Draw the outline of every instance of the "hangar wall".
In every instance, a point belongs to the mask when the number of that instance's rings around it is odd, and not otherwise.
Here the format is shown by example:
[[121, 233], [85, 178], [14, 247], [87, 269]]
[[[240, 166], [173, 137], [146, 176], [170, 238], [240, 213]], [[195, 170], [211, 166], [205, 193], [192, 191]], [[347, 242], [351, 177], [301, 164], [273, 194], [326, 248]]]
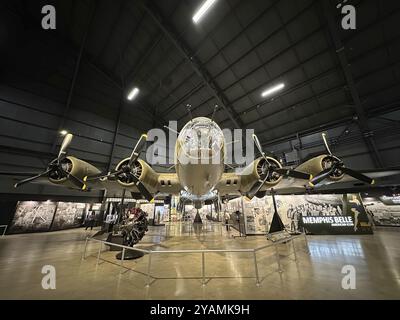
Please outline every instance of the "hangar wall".
[[[59, 41], [56, 37], [44, 35], [32, 29], [27, 29], [8, 12], [9, 16], [3, 16], [2, 23], [6, 34], [4, 48], [1, 57], [3, 62], [0, 80], [0, 107], [2, 111], [0, 118], [0, 171], [33, 172], [41, 172], [56, 153], [62, 138], [59, 133], [62, 128], [70, 132], [75, 136], [70, 148], [70, 153], [91, 163], [104, 171], [115, 166], [120, 160], [130, 155], [133, 147], [142, 133], [154, 126], [153, 115], [143, 105], [133, 104], [125, 101], [125, 92], [117, 86], [91, 62], [86, 58], [79, 61], [78, 56], [79, 48], [70, 47]], [[13, 193], [77, 196], [86, 196], [81, 193], [50, 187], [31, 184], [18, 191], [12, 187], [16, 179], [2, 177], [0, 184], [4, 194]], [[15, 33], [18, 33], [19, 42], [15, 43]], [[74, 73], [76, 69], [77, 75], [74, 83]], [[118, 116], [121, 120], [118, 126]]]
[[[321, 132], [327, 132], [330, 142], [330, 146], [333, 153], [341, 158], [345, 163], [349, 167], [360, 169], [373, 169], [378, 167], [371, 156], [371, 150], [369, 149], [359, 128], [354, 121], [350, 121], [326, 130], [321, 130]], [[380, 115], [369, 119], [368, 123], [374, 132], [374, 137], [378, 151], [382, 160], [384, 167], [396, 167], [400, 166], [400, 126], [399, 128], [400, 114], [399, 110]], [[294, 159], [294, 161], [288, 161], [289, 164], [296, 164], [296, 162], [306, 159], [314, 155], [324, 153], [325, 150], [320, 133], [298, 135], [300, 137], [290, 138], [286, 142], [266, 144], [264, 148], [277, 156], [286, 160], [290, 160]]]

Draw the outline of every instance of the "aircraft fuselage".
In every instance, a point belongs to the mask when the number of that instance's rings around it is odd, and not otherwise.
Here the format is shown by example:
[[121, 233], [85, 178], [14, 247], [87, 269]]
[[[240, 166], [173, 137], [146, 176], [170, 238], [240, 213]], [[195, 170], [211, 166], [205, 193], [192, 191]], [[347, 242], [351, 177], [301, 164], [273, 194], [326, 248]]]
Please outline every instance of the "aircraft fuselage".
[[186, 192], [194, 196], [200, 197], [211, 192], [219, 182], [224, 171], [224, 150], [225, 142], [223, 133], [219, 126], [209, 118], [201, 117], [192, 120], [186, 124], [179, 134], [175, 148], [175, 159], [177, 176], [182, 187]]

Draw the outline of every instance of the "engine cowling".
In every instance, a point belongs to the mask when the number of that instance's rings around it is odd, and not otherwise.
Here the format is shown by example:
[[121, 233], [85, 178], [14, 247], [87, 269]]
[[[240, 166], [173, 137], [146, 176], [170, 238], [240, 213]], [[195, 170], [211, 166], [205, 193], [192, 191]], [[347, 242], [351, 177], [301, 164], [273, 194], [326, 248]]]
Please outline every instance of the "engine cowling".
[[[330, 155], [320, 155], [309, 160], [298, 166], [296, 170], [301, 172], [308, 173], [314, 176], [314, 177], [322, 171], [331, 167], [334, 162], [340, 160], [335, 157]], [[335, 169], [329, 176], [330, 179], [336, 181], [340, 180], [344, 177], [344, 173], [339, 169]]]
[[[254, 184], [255, 182], [265, 178], [266, 169], [267, 163], [264, 158], [258, 158], [252, 162], [249, 166], [244, 169], [243, 173], [244, 173], [241, 177], [241, 191], [244, 192], [248, 191]], [[264, 187], [269, 188], [276, 186], [282, 179], [283, 177], [276, 173], [272, 173], [266, 181]], [[275, 158], [267, 157], [269, 163], [276, 168], [282, 168], [282, 165]]]
[[[138, 179], [143, 183], [150, 192], [157, 192], [158, 184], [158, 175], [144, 160], [138, 159], [133, 165], [131, 172]], [[116, 179], [118, 183], [125, 188], [130, 189], [136, 189], [135, 182], [130, 180], [127, 176], [123, 174]], [[130, 159], [126, 158], [119, 163], [116, 168], [116, 171], [120, 170], [124, 165], [128, 164]]]
[[[66, 172], [76, 177], [82, 181], [86, 176], [94, 176], [100, 174], [100, 170], [88, 163], [75, 157], [69, 156], [62, 160], [61, 161], [61, 165]], [[68, 187], [74, 188], [78, 187], [67, 177], [62, 173], [56, 170], [49, 174], [49, 181], [55, 184], [60, 185], [64, 185]]]

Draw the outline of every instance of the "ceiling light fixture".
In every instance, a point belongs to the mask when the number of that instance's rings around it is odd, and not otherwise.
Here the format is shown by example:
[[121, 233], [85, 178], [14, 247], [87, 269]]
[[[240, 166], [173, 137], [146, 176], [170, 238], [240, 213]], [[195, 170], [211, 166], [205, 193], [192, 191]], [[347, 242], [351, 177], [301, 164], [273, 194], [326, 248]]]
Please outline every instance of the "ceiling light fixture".
[[60, 133], [63, 137], [64, 136], [68, 134], [68, 131], [64, 130], [61, 130]]
[[197, 11], [192, 18], [192, 19], [194, 23], [198, 23], [200, 20], [204, 15], [217, 0], [206, 0]]
[[139, 89], [136, 87], [134, 88], [133, 88], [131, 92], [129, 94], [127, 98], [127, 99], [131, 101], [134, 100], [139, 93]]
[[286, 86], [282, 83], [279, 84], [268, 89], [263, 92], [262, 92], [261, 96], [264, 97], [269, 96], [267, 95], [271, 95], [271, 94], [283, 89]]

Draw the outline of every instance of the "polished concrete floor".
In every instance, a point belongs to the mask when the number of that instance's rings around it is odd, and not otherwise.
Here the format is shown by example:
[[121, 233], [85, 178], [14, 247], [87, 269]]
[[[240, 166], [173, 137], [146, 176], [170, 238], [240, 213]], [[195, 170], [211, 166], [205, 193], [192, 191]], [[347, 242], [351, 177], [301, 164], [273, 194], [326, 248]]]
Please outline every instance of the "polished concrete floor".
[[[201, 264], [201, 253], [152, 255], [150, 286], [146, 287], [147, 279], [148, 255], [133, 261], [125, 261], [122, 269], [115, 257], [115, 252], [103, 251], [97, 266], [98, 243], [89, 242], [86, 260], [81, 259], [86, 237], [95, 233], [78, 229], [60, 232], [6, 236], [0, 239], [0, 299], [276, 299], [400, 299], [400, 229], [377, 229], [374, 235], [346, 236], [307, 236], [309, 253], [305, 252], [306, 244], [303, 236], [295, 241], [297, 258], [295, 262], [291, 244], [283, 244], [278, 247], [283, 272], [279, 274], [274, 248], [267, 248], [256, 253], [261, 284], [256, 286], [255, 272], [253, 255], [248, 253], [206, 253], [205, 258], [205, 269], [206, 285], [202, 287]], [[166, 232], [165, 227], [152, 227], [141, 243], [139, 247], [156, 250], [256, 248], [270, 243], [263, 236], [242, 238], [235, 238], [217, 225], [209, 225], [203, 230], [188, 230], [184, 225], [174, 225]], [[44, 265], [53, 265], [56, 271], [56, 290], [44, 290], [41, 285], [43, 275], [41, 271]], [[344, 276], [341, 272], [344, 265], [353, 265], [356, 271], [356, 290], [344, 290], [341, 284]]]

